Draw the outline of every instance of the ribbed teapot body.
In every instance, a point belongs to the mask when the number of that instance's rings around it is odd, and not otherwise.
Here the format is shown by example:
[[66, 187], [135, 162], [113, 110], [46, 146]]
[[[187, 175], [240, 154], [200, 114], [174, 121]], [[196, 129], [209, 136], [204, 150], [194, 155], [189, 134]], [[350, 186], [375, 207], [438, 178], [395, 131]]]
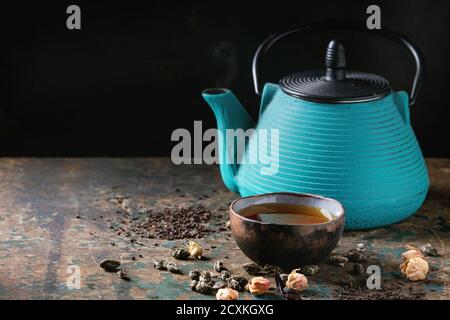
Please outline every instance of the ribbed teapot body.
[[[240, 166], [236, 176], [240, 194], [244, 196], [273, 192], [293, 192], [317, 194], [337, 199], [344, 205], [346, 212], [346, 229], [359, 229], [370, 228], [394, 223], [410, 216], [418, 210], [424, 201], [429, 185], [427, 170], [420, 148], [410, 124], [408, 107], [402, 108], [399, 103], [401, 93], [392, 93], [380, 99], [368, 102], [333, 104], [311, 102], [289, 96], [280, 90], [276, 90], [271, 99], [263, 108], [256, 129], [257, 134], [263, 128], [267, 133], [267, 140], [251, 137], [246, 149], [246, 156], [254, 161]], [[255, 159], [256, 151], [266, 147], [277, 162], [274, 170], [263, 172], [266, 165]], [[277, 135], [271, 135], [272, 130], [277, 131]]]

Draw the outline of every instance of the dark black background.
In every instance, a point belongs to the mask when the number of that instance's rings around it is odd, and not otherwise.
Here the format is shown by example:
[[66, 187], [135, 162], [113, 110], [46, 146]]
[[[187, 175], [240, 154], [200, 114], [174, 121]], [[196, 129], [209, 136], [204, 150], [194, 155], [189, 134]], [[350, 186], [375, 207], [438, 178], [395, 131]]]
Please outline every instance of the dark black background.
[[[14, 2], [1, 4], [0, 125], [0, 156], [168, 156], [174, 143], [169, 140], [173, 130], [182, 127], [192, 130], [194, 120], [203, 120], [205, 129], [215, 125], [212, 113], [200, 95], [202, 89], [217, 86], [231, 87], [252, 115], [256, 116], [259, 100], [253, 92], [251, 80], [251, 62], [255, 49], [268, 35], [297, 25], [329, 18], [366, 20], [367, 5], [378, 4], [382, 12], [382, 25], [404, 33], [422, 49], [427, 63], [427, 75], [418, 102], [411, 110], [412, 123], [425, 156], [450, 157], [449, 137], [450, 95], [450, 2], [445, 0], [421, 1], [272, 1], [186, 1], [179, 4], [167, 1], [136, 1], [106, 2], [54, 1]], [[265, 80], [275, 82], [284, 75], [304, 69], [322, 69], [326, 42], [337, 34], [345, 41], [349, 66], [353, 69], [376, 73], [388, 78], [395, 90], [409, 90], [414, 70], [413, 60], [403, 48], [389, 41], [363, 35], [330, 31], [296, 36], [279, 45], [267, 57], [264, 68]], [[71, 31], [66, 28], [66, 7], [71, 4], [80, 5], [82, 13], [82, 30]]]

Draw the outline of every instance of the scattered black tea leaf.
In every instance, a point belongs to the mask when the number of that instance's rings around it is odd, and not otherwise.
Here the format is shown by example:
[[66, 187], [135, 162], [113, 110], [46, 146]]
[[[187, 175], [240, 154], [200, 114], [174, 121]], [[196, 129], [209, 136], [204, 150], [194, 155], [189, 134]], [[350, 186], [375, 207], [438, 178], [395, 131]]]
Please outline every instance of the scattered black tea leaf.
[[255, 263], [249, 262], [251, 263], [246, 263], [241, 267], [250, 275], [256, 275], [254, 276], [261, 275], [267, 275], [268, 273], [269, 272], [259, 265]]
[[421, 249], [422, 254], [425, 256], [429, 256], [436, 257], [440, 256], [438, 250], [429, 243], [426, 243], [428, 244], [422, 246]]
[[177, 274], [181, 274], [182, 273], [178, 266], [175, 263], [169, 262], [166, 267], [169, 272]]
[[211, 275], [211, 273], [207, 271], [203, 271], [201, 273], [200, 272], [199, 281], [204, 282], [210, 282], [212, 278]]
[[221, 261], [217, 261], [214, 265], [214, 270], [217, 272], [221, 272], [227, 270], [223, 265], [223, 262]]
[[355, 288], [357, 284], [357, 282], [351, 275], [345, 274], [347, 275], [343, 275], [340, 279], [339, 277], [339, 284], [341, 284], [343, 286], [351, 288]]
[[219, 280], [221, 280], [225, 281], [229, 278], [231, 277], [231, 272], [227, 270], [223, 270], [218, 277]]
[[298, 267], [298, 272], [303, 274], [308, 277], [309, 277], [317, 273], [319, 269], [319, 266], [315, 265], [305, 265], [299, 268]]
[[182, 260], [187, 260], [190, 256], [190, 252], [184, 249], [175, 249], [172, 251], [172, 255], [175, 259]]
[[287, 300], [302, 300], [302, 296], [301, 296], [300, 292], [294, 289], [288, 288], [284, 288], [285, 296]]
[[159, 260], [155, 260], [153, 264], [154, 267], [159, 270], [167, 270], [167, 267], [165, 265], [165, 261], [161, 259], [157, 259]]
[[328, 259], [328, 262], [329, 264], [339, 266], [344, 267], [345, 263], [346, 263], [350, 260], [346, 257], [341, 255], [333, 254], [335, 255], [331, 255]]
[[196, 291], [197, 282], [199, 281], [195, 280], [191, 280], [189, 284], [189, 286], [192, 291]]
[[228, 277], [227, 283], [228, 281], [228, 287], [241, 292], [245, 291], [245, 286], [247, 285], [248, 281], [245, 277], [239, 276], [233, 276], [229, 278]]
[[213, 226], [212, 222], [221, 222], [224, 226], [226, 219], [224, 214], [213, 215], [210, 210], [203, 206], [198, 205], [185, 206], [169, 206], [162, 208], [152, 207], [141, 210], [139, 215], [135, 215], [128, 220], [124, 220], [121, 216], [111, 222], [112, 229], [123, 235], [127, 235], [131, 232], [137, 236], [152, 239], [172, 240], [177, 239], [196, 238], [198, 239], [216, 233], [218, 228]]
[[189, 271], [189, 275], [190, 279], [198, 281], [201, 273], [200, 272], [198, 269], [194, 269], [194, 270]]
[[358, 243], [356, 246], [356, 250], [361, 252], [365, 252], [367, 249], [366, 250], [366, 245], [363, 243]]
[[119, 278], [125, 281], [131, 281], [131, 279], [128, 275], [128, 273], [126, 269], [121, 269], [116, 273], [119, 277]]
[[284, 274], [279, 274], [279, 276], [283, 283], [285, 284], [287, 280], [289, 275], [287, 274], [282, 273]]
[[212, 289], [219, 290], [217, 289], [221, 289], [227, 287], [227, 283], [226, 282], [222, 280], [217, 280], [219, 281], [216, 281], [212, 287]]
[[360, 251], [353, 249], [348, 252], [347, 257], [350, 262], [357, 263], [363, 263], [367, 261], [367, 257], [366, 254]]
[[272, 275], [276, 272], [280, 273], [284, 273], [284, 270], [283, 270], [279, 267], [275, 265], [271, 265], [267, 264], [265, 266], [264, 264], [263, 270], [268, 274]]
[[351, 273], [356, 276], [360, 276], [360, 275], [364, 274], [364, 269], [363, 265], [359, 263], [354, 263], [356, 264], [353, 264], [352, 268]]
[[197, 292], [204, 294], [210, 294], [213, 290], [211, 286], [208, 282], [202, 281], [198, 281], [195, 288]]
[[244, 290], [244, 289], [239, 283], [237, 280], [231, 278], [229, 279], [228, 280], [228, 287], [237, 291], [243, 292]]
[[100, 262], [100, 267], [104, 269], [105, 271], [110, 272], [117, 272], [121, 264], [120, 262], [115, 260], [105, 259]]

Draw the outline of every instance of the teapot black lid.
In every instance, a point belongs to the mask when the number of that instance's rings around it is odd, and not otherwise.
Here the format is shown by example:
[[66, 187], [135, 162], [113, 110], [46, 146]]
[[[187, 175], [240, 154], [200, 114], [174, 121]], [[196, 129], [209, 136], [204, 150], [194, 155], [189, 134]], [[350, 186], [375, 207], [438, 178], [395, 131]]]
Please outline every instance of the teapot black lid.
[[298, 98], [311, 101], [329, 103], [341, 103], [364, 102], [379, 99], [387, 95], [392, 91], [389, 82], [381, 76], [363, 72], [347, 71], [346, 66], [345, 49], [342, 43], [338, 40], [333, 40], [329, 42], [325, 60], [326, 70], [312, 71], [306, 71], [293, 74], [283, 78], [279, 83], [281, 89], [289, 95]]

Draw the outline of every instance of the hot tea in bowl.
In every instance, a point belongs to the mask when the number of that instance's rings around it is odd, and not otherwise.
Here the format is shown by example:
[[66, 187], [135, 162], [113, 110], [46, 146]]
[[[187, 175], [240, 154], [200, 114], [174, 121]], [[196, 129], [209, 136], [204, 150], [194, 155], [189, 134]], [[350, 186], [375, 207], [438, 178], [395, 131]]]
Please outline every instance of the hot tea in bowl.
[[272, 193], [240, 198], [230, 204], [230, 222], [233, 236], [239, 247], [248, 258], [261, 265], [269, 264], [278, 266], [288, 271], [306, 264], [316, 264], [328, 256], [337, 244], [342, 234], [345, 220], [344, 215], [344, 207], [336, 200], [315, 195], [291, 193]]

